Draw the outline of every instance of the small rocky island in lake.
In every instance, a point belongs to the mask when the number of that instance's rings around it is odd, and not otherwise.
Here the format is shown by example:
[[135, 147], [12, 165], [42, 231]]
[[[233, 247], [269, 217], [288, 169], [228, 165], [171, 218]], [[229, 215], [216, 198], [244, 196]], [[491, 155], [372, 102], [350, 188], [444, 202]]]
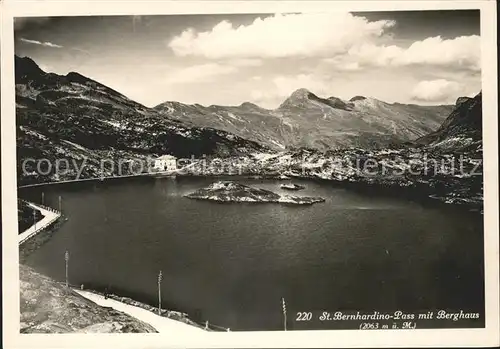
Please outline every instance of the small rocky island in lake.
[[289, 190], [300, 190], [305, 189], [305, 186], [300, 185], [296, 184], [283, 184], [279, 187], [282, 189]]
[[229, 181], [218, 181], [206, 187], [186, 195], [186, 197], [194, 199], [209, 200], [221, 202], [239, 202], [262, 203], [279, 203], [305, 205], [325, 201], [322, 197], [303, 197], [288, 195], [281, 195], [268, 190], [257, 188], [253, 188], [242, 184]]

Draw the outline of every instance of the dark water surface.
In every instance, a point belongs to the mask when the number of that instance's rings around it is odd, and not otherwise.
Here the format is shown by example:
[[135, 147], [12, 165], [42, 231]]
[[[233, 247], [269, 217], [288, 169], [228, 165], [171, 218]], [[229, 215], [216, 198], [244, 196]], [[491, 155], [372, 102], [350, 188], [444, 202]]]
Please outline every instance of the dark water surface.
[[[483, 326], [483, 235], [482, 216], [438, 207], [428, 207], [406, 199], [367, 196], [323, 183], [294, 181], [307, 187], [297, 195], [323, 196], [327, 202], [308, 206], [290, 206], [275, 204], [223, 204], [187, 199], [183, 195], [211, 183], [213, 179], [188, 178], [172, 179], [163, 178], [154, 180], [33, 188], [20, 194], [38, 203], [43, 189], [46, 204], [56, 208], [61, 194], [64, 213], [69, 219], [50, 240], [28, 257], [27, 263], [38, 271], [59, 280], [65, 280], [64, 251], [70, 251], [70, 283], [102, 289], [108, 287], [115, 293], [157, 305], [157, 273], [163, 271], [162, 302], [164, 307], [189, 313], [192, 318], [237, 330], [278, 330], [283, 328], [282, 297], [286, 300], [289, 329], [338, 328], [358, 328], [359, 322], [319, 322], [317, 318], [324, 311], [403, 311], [412, 312], [442, 309], [481, 313], [481, 319], [474, 321], [417, 321], [417, 327], [452, 326]], [[279, 192], [280, 180], [237, 179], [243, 183]], [[313, 312], [312, 321], [296, 321], [297, 312]]]

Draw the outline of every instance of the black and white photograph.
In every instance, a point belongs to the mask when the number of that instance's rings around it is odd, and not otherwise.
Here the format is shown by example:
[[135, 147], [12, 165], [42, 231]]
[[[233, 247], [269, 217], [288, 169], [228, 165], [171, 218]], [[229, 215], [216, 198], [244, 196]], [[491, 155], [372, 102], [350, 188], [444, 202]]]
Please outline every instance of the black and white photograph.
[[[194, 13], [44, 15], [12, 16], [13, 52], [2, 51], [2, 59], [12, 61], [12, 101], [5, 96], [6, 84], [2, 85], [2, 104], [15, 104], [15, 115], [1, 114], [15, 125], [12, 147], [16, 159], [2, 164], [2, 171], [15, 173], [17, 220], [13, 230], [3, 228], [2, 235], [17, 236], [18, 274], [19, 334], [49, 334], [156, 333], [174, 337], [195, 337], [238, 333], [347, 331], [352, 334], [430, 329], [487, 329], [486, 272], [485, 240], [499, 231], [487, 233], [486, 213], [498, 229], [498, 216], [485, 205], [485, 171], [497, 168], [497, 159], [483, 157], [483, 146], [496, 151], [497, 143], [486, 145], [483, 133], [496, 124], [497, 114], [486, 111], [482, 93], [497, 81], [485, 86], [482, 10], [478, 8], [352, 10], [332, 7], [327, 11], [261, 11], [206, 11], [200, 3]], [[498, 194], [498, 182], [487, 189]], [[498, 245], [495, 264], [498, 272]]]

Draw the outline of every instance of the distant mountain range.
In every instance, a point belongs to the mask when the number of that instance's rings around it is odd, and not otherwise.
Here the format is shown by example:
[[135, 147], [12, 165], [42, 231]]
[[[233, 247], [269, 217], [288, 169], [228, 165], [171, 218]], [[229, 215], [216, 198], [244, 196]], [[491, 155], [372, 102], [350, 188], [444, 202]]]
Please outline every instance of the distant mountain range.
[[291, 94], [278, 108], [271, 110], [246, 102], [238, 106], [204, 106], [197, 104], [190, 105], [177, 102], [165, 102], [153, 108], [149, 108], [129, 99], [118, 92], [78, 73], [72, 72], [64, 76], [43, 72], [31, 58], [16, 56], [16, 95], [19, 125], [28, 139], [32, 130], [48, 137], [56, 138], [75, 143], [90, 149], [117, 149], [127, 151], [153, 153], [167, 153], [179, 156], [209, 154], [230, 156], [263, 146], [275, 150], [304, 147], [324, 150], [350, 147], [377, 148], [414, 140], [436, 130], [453, 109], [451, 105], [427, 106], [395, 103], [391, 104], [372, 98], [357, 96], [346, 102], [336, 97], [322, 98], [305, 89], [300, 89]]
[[454, 107], [450, 105], [424, 106], [410, 104], [388, 103], [372, 98], [357, 96], [347, 102], [335, 97], [321, 98], [306, 89], [299, 89], [291, 94], [277, 109], [269, 110], [247, 102], [237, 106], [222, 106], [214, 105], [207, 107], [198, 104], [190, 105], [174, 102], [165, 102], [153, 108], [167, 117], [196, 126], [211, 127], [227, 131], [277, 150], [305, 147], [323, 150], [350, 147], [377, 148], [409, 141], [419, 138], [438, 128]]
[[303, 148], [284, 151], [266, 156], [256, 156], [256, 164], [252, 164], [248, 171], [257, 175], [268, 174], [282, 176], [327, 180], [338, 185], [356, 190], [365, 190], [374, 196], [381, 192], [391, 192], [401, 197], [407, 194], [413, 198], [432, 199], [449, 204], [463, 205], [473, 210], [482, 210], [483, 198], [482, 105], [481, 92], [473, 98], [459, 98], [448, 118], [433, 132], [416, 140], [397, 147], [373, 149], [361, 148], [350, 148], [323, 151]]
[[[179, 157], [223, 157], [238, 160], [244, 159], [243, 174], [300, 177], [324, 179], [347, 184], [379, 185], [384, 187], [411, 188], [446, 202], [482, 204], [482, 176], [442, 172], [439, 168], [433, 173], [424, 175], [406, 174], [395, 176], [382, 172], [369, 176], [352, 166], [356, 161], [376, 160], [377, 164], [403, 170], [425, 165], [429, 159], [456, 158], [457, 154], [465, 157], [465, 168], [472, 169], [477, 161], [482, 159], [482, 109], [481, 92], [473, 98], [461, 97], [454, 106], [423, 106], [385, 102], [359, 95], [346, 102], [336, 97], [322, 98], [304, 89], [297, 90], [275, 110], [265, 109], [251, 103], [244, 103], [239, 106], [206, 106], [166, 102], [151, 109], [131, 100], [118, 92], [93, 80], [74, 72], [63, 76], [42, 71], [32, 59], [15, 56], [18, 173], [19, 185], [76, 178], [74, 172], [41, 174], [32, 163], [22, 168], [23, 160], [45, 158], [53, 163], [61, 158], [87, 163], [79, 178], [124, 175], [114, 168], [102, 170], [99, 166], [102, 159], [148, 159], [167, 154]], [[222, 173], [204, 173], [218, 175]]]

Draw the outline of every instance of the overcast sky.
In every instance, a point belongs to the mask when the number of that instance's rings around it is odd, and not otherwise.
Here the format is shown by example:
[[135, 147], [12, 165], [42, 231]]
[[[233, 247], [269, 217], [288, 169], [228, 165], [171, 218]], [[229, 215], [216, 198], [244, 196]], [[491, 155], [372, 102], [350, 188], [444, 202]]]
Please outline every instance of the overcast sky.
[[356, 95], [370, 96], [389, 102], [428, 104], [453, 103], [459, 96], [476, 94], [481, 89], [480, 62], [479, 11], [415, 11], [403, 12], [292, 14], [137, 16], [101, 16], [15, 19], [16, 54], [33, 58], [45, 71], [61, 74], [76, 71], [113, 88], [144, 105], [153, 106], [168, 100], [204, 104], [236, 105], [249, 101], [268, 108], [276, 108], [290, 93], [299, 88], [306, 88], [323, 97], [334, 96], [346, 99]]

